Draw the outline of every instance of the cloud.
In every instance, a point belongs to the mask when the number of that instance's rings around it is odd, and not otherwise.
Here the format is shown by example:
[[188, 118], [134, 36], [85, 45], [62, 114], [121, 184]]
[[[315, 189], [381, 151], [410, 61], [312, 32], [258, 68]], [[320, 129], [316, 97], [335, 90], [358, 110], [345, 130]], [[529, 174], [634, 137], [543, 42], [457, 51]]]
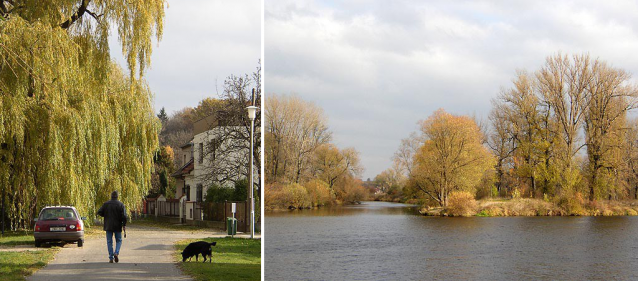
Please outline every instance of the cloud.
[[[145, 77], [155, 95], [155, 111], [165, 107], [169, 114], [185, 107], [195, 107], [204, 97], [217, 97], [222, 90], [223, 82], [230, 75], [242, 75], [254, 72], [261, 56], [261, 0], [232, 1], [210, 0], [173, 1], [169, 0], [169, 7], [165, 11], [164, 33], [161, 41], [154, 46], [150, 68], [146, 73]], [[122, 58], [116, 33], [114, 31], [110, 41], [112, 55], [124, 68], [126, 64]]]
[[329, 117], [335, 141], [340, 147], [357, 147], [366, 168], [363, 178], [372, 177], [391, 166], [391, 157], [402, 139], [417, 129], [416, 121], [427, 118], [435, 109], [444, 108], [451, 113], [487, 116], [491, 107], [490, 101], [504, 87], [510, 87], [517, 69], [537, 70], [548, 56], [558, 52], [579, 54], [587, 52], [629, 72], [638, 73], [638, 57], [632, 56], [638, 45], [638, 37], [636, 33], [638, 5], [633, 1], [553, 1], [386, 1], [265, 1], [265, 93], [294, 93], [321, 106]]

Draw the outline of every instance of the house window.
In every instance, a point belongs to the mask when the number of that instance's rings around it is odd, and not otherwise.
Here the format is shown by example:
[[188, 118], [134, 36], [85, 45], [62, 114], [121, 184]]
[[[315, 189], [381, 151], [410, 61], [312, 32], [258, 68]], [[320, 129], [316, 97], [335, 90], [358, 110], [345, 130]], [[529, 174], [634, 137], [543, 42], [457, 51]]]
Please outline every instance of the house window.
[[214, 162], [216, 158], [216, 150], [219, 148], [220, 140], [216, 138], [212, 140], [210, 144], [211, 145], [210, 149], [211, 155], [210, 157], [213, 159], [210, 159]]
[[191, 201], [190, 198], [191, 198], [190, 193], [190, 186], [188, 185], [186, 185], [185, 189], [186, 199], [187, 201]]
[[199, 158], [199, 162], [200, 164], [203, 163], [204, 153], [203, 143], [200, 143], [199, 146], [199, 153], [200, 151]]
[[198, 184], [197, 187], [196, 193], [197, 199], [196, 197], [197, 201], [198, 202], [202, 202], [203, 200], [203, 189], [202, 184]]

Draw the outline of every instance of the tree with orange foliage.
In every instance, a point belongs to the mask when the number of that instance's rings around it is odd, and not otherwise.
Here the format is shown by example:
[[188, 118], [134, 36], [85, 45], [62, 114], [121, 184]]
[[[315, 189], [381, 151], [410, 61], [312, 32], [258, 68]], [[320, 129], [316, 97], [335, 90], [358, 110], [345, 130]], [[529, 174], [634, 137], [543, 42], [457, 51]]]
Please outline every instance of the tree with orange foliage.
[[458, 116], [447, 113], [443, 109], [439, 109], [431, 116], [421, 123], [421, 130], [426, 139], [415, 156], [415, 167], [410, 179], [410, 184], [443, 207], [447, 205], [449, 194], [453, 191], [468, 191], [473, 192], [485, 173], [494, 166], [494, 159], [490, 152], [481, 143], [483, 136], [476, 122], [468, 116]]

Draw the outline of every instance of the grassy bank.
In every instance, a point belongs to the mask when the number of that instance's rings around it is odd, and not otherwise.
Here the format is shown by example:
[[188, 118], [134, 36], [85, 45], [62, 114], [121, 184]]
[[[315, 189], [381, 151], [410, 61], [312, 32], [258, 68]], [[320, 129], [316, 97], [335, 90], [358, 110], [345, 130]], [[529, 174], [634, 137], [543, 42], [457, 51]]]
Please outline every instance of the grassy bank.
[[482, 216], [486, 217], [507, 216], [627, 216], [625, 215], [633, 216], [638, 215], [638, 200], [616, 201], [609, 201], [605, 200], [588, 202], [580, 202], [572, 200], [559, 200], [555, 202], [540, 199], [518, 198], [516, 199], [493, 199], [477, 200], [474, 202], [464, 202], [450, 205], [446, 208], [423, 208], [420, 210], [421, 214], [429, 216]]
[[38, 248], [38, 250], [32, 250], [12, 251], [11, 248], [20, 245], [34, 245], [34, 240], [32, 231], [20, 231], [16, 232], [7, 232], [0, 237], [0, 280], [25, 280], [25, 276], [31, 275], [37, 270], [45, 266], [55, 255], [59, 248]]
[[189, 262], [182, 262], [181, 252], [189, 243], [202, 240], [183, 240], [176, 243], [176, 250], [174, 254], [175, 259], [183, 271], [197, 280], [260, 280], [261, 276], [261, 240], [234, 238], [208, 238], [203, 240], [209, 242], [217, 241], [217, 245], [212, 247], [213, 251], [212, 264], [207, 262], [203, 263], [203, 258], [199, 256], [199, 262], [196, 262], [194, 258]]

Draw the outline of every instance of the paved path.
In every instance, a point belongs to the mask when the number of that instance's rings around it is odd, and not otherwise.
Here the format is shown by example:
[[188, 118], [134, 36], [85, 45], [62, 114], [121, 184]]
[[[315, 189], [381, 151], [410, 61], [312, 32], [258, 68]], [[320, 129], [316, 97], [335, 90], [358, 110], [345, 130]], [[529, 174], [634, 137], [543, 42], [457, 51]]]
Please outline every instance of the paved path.
[[177, 240], [211, 237], [226, 237], [223, 233], [215, 232], [166, 230], [157, 228], [137, 226], [128, 226], [127, 231], [127, 238], [123, 238], [123, 242], [119, 258], [119, 263], [108, 264], [108, 254], [105, 235], [97, 235], [86, 237], [84, 246], [80, 248], [75, 244], [67, 244], [47, 266], [26, 279], [35, 281], [46, 280], [156, 280], [191, 280], [191, 278], [184, 276], [178, 268], [173, 258], [174, 249], [173, 245]]

